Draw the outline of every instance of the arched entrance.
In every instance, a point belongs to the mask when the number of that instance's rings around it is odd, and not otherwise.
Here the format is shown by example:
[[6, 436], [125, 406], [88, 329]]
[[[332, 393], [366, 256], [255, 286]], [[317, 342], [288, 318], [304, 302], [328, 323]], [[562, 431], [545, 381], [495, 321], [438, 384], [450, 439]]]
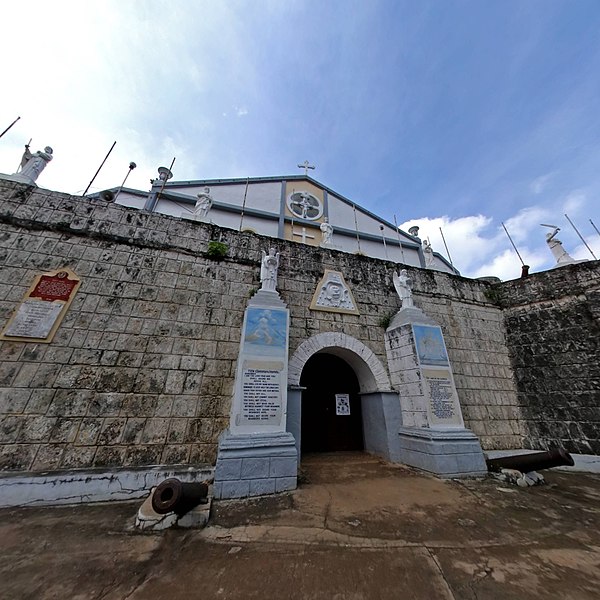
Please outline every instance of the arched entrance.
[[320, 352], [313, 355], [305, 364], [300, 379], [300, 384], [303, 388], [301, 412], [302, 454], [317, 452], [356, 451], [364, 449], [360, 388], [358, 379], [353, 369], [344, 359], [326, 352]]
[[[386, 370], [376, 355], [362, 341], [340, 332], [324, 332], [311, 337], [300, 344], [290, 358], [288, 366], [288, 397], [286, 423], [288, 431], [294, 436], [299, 456], [306, 453], [305, 444], [317, 451], [325, 448], [317, 441], [328, 435], [318, 431], [319, 419], [324, 420], [317, 412], [324, 407], [314, 404], [312, 399], [329, 395], [330, 408], [336, 417], [343, 418], [348, 416], [336, 415], [335, 394], [348, 394], [356, 399], [350, 405], [350, 413], [359, 419], [358, 431], [355, 435], [364, 446], [364, 451], [376, 454], [395, 462], [399, 462], [399, 444], [398, 429], [402, 423], [398, 393], [392, 390]], [[343, 391], [343, 385], [353, 382], [350, 392]], [[330, 368], [336, 358], [338, 367]]]

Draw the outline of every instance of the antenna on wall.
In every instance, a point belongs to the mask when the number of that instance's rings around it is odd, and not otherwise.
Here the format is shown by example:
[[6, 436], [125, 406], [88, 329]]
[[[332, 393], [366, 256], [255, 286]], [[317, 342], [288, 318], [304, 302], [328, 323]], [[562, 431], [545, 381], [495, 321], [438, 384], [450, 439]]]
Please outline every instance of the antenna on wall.
[[406, 264], [403, 248], [401, 240], [400, 231], [399, 227], [397, 223], [396, 215], [394, 213], [393, 217], [394, 219], [394, 223], [396, 231], [398, 237], [398, 241], [400, 248], [401, 256], [403, 265], [404, 264]]
[[0, 132], [0, 138], [4, 136], [21, 118], [22, 117], [18, 116], [1, 134]]
[[444, 236], [443, 231], [441, 227], [439, 227], [439, 228], [444, 245], [449, 259], [450, 264], [453, 266], [453, 261], [452, 261], [450, 253]]
[[595, 260], [597, 260], [597, 258], [577, 228], [571, 220], [566, 213], [564, 215], [575, 231]]
[[98, 174], [108, 158], [117, 142], [115, 141], [114, 141], [110, 149], [102, 162], [96, 172], [92, 179], [85, 190], [83, 194], [84, 197], [87, 193]]
[[128, 171], [114, 198], [115, 203], [117, 199], [123, 188], [128, 177], [132, 171], [134, 169], [138, 166], [133, 161], [129, 163]]
[[522, 265], [522, 270], [521, 277], [525, 277], [525, 276], [529, 275], [529, 265], [526, 265], [524, 262], [505, 225], [503, 222], [501, 222], [502, 226], [518, 257]]
[[156, 202], [157, 204], [160, 199], [160, 197], [163, 191], [167, 181], [173, 177], [173, 174], [171, 170], [177, 157], [174, 157], [169, 168], [163, 167], [158, 167], [159, 178], [162, 182], [162, 185], [157, 195]]

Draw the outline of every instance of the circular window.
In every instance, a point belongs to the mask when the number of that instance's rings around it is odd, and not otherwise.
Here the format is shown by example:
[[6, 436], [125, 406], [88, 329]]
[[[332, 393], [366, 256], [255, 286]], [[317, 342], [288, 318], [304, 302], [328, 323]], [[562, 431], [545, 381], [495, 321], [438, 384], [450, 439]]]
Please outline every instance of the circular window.
[[302, 191], [292, 193], [287, 200], [287, 205], [290, 211], [296, 216], [303, 219], [312, 220], [317, 220], [322, 216], [323, 208], [319, 199], [307, 192]]

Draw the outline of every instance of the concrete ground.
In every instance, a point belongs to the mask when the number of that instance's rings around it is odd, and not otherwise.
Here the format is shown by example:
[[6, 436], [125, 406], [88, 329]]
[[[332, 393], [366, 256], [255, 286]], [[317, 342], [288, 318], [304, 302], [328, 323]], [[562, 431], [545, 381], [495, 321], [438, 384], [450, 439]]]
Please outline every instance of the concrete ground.
[[547, 486], [520, 489], [489, 479], [481, 481], [442, 481], [362, 453], [313, 456], [303, 461], [304, 476], [299, 490], [283, 496], [214, 503], [211, 525], [203, 531], [177, 530], [142, 535], [130, 529], [138, 502], [51, 508], [8, 509], [0, 510], [0, 596], [3, 600], [100, 599], [317, 599], [338, 600], [391, 599], [596, 599], [600, 597], [600, 475], [545, 471]]

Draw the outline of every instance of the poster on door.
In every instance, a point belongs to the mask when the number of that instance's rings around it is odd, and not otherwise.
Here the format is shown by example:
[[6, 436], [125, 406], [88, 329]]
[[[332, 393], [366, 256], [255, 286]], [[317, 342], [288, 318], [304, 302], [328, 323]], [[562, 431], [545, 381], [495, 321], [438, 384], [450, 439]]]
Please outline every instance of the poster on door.
[[335, 394], [336, 402], [336, 415], [341, 416], [350, 415], [350, 401], [349, 394]]

